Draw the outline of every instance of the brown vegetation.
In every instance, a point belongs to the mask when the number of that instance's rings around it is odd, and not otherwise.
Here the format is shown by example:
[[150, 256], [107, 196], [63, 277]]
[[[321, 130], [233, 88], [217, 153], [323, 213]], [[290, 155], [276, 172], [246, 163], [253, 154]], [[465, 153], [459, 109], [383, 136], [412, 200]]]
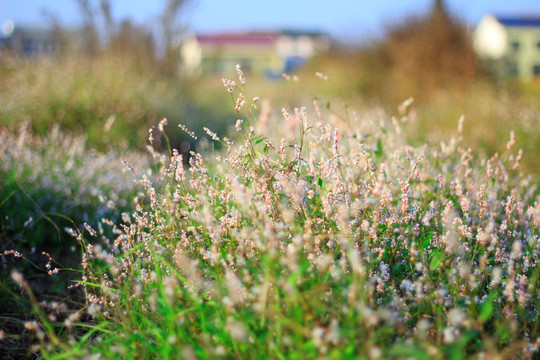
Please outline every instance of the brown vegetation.
[[437, 1], [430, 14], [423, 18], [411, 19], [390, 29], [386, 39], [382, 44], [379, 55], [383, 64], [387, 66], [389, 71], [390, 82], [400, 86], [400, 92], [419, 99], [425, 98], [435, 90], [450, 87], [462, 87], [479, 78], [479, 71], [470, 35], [464, 26], [450, 16], [443, 6], [441, 1]]

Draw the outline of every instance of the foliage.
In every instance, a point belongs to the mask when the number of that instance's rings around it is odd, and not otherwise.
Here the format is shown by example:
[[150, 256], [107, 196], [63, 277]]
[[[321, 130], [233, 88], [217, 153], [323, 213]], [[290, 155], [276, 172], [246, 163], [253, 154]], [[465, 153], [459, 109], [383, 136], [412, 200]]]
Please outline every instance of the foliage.
[[[60, 132], [58, 126], [53, 126], [45, 137], [30, 133], [28, 123], [23, 123], [17, 132], [13, 133], [4, 128], [0, 128], [0, 254], [2, 265], [0, 269], [0, 300], [1, 328], [7, 331], [22, 331], [22, 322], [29, 314], [28, 303], [18, 296], [19, 290], [9, 279], [9, 273], [15, 268], [22, 272], [32, 285], [33, 291], [39, 300], [70, 296], [68, 303], [75, 302], [80, 294], [66, 289], [69, 280], [80, 277], [77, 271], [57, 273], [53, 269], [59, 267], [65, 269], [76, 268], [81, 256], [81, 246], [63, 230], [67, 227], [82, 227], [85, 222], [95, 223], [103, 219], [118, 221], [122, 212], [132, 210], [130, 199], [137, 195], [138, 189], [130, 174], [117, 168], [120, 161], [118, 153], [110, 152], [103, 155], [88, 147], [83, 137]], [[147, 160], [127, 151], [123, 156], [137, 166], [148, 166]], [[5, 355], [0, 350], [0, 358]]]
[[[338, 118], [314, 103], [314, 112], [303, 108], [282, 111], [283, 119], [256, 116], [257, 103], [250, 103], [245, 95], [243, 74], [239, 68], [239, 82], [223, 81], [236, 106], [238, 139], [232, 141], [206, 130], [211, 139], [224, 145], [224, 151], [205, 155], [193, 153], [186, 168], [181, 154], [173, 150], [168, 156], [153, 153], [158, 171], [154, 180], [136, 171], [145, 195], [137, 198], [137, 207], [121, 225], [111, 224], [114, 236], [104, 236], [100, 230], [74, 233], [85, 249], [81, 265], [86, 304], [79, 312], [66, 312], [44, 303], [39, 319], [26, 325], [36, 333], [39, 349], [46, 359], [97, 356], [105, 358], [226, 358], [426, 358], [532, 358], [538, 347], [539, 202], [529, 181], [518, 173], [520, 156], [509, 141], [506, 153], [485, 159], [462, 147], [459, 137], [448, 138], [440, 147], [407, 145], [400, 134], [407, 121], [407, 104], [403, 104], [401, 117], [390, 120], [379, 111], [357, 113], [347, 108], [348, 117]], [[31, 287], [16, 271], [12, 278], [31, 295]], [[56, 323], [47, 319], [45, 314], [55, 314]]]
[[[461, 22], [452, 16], [440, 2], [436, 2], [432, 11], [423, 16], [412, 16], [393, 22], [387, 26], [386, 30], [381, 38], [369, 40], [358, 35], [364, 42], [363, 46], [341, 47], [328, 54], [324, 54], [309, 68], [308, 72], [322, 69], [342, 87], [348, 89], [352, 92], [393, 106], [404, 99], [412, 97], [420, 104], [428, 103], [445, 90], [459, 90], [466, 92], [471, 85], [488, 79], [473, 49], [471, 34]], [[337, 70], [342, 70], [338, 78], [336, 74]]]
[[[344, 102], [358, 108], [382, 107], [386, 112], [395, 113], [397, 104], [408, 98], [414, 99], [414, 110], [409, 117], [409, 124], [402, 133], [411, 144], [438, 143], [447, 139], [449, 133], [455, 132], [456, 120], [463, 114], [467, 120], [467, 130], [462, 133], [463, 141], [475, 151], [490, 157], [505, 150], [505, 145], [509, 132], [513, 131], [524, 154], [522, 170], [533, 176], [538, 184], [540, 172], [537, 159], [540, 154], [540, 110], [536, 83], [521, 84], [496, 82], [486, 74], [474, 53], [470, 34], [460, 22], [439, 5], [424, 17], [409, 18], [391, 25], [383, 37], [368, 43], [362, 48], [343, 48], [329, 54], [322, 55], [303, 71], [298, 74], [305, 86], [309, 87], [320, 99]], [[311, 74], [321, 69], [328, 75], [331, 84], [310, 83]]]
[[402, 23], [391, 27], [380, 47], [380, 61], [389, 68], [389, 83], [399, 84], [401, 97], [412, 96], [418, 100], [428, 97], [435, 91], [449, 87], [457, 87], [464, 88], [480, 78], [482, 74], [472, 44], [471, 36], [464, 26], [449, 15], [441, 2], [437, 2], [429, 16], [422, 18], [412, 18]]

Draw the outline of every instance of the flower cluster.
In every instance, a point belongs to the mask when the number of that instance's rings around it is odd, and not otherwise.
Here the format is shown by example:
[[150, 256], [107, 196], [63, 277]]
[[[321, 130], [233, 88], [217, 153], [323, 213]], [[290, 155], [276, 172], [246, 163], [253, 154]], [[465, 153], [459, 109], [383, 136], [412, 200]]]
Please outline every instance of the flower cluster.
[[[108, 324], [118, 324], [128, 342], [119, 340], [118, 352], [147, 351], [152, 347], [209, 357], [226, 355], [243, 357], [271, 353], [301, 358], [350, 356], [364, 358], [398, 357], [441, 358], [455, 352], [489, 359], [511, 347], [523, 358], [532, 357], [538, 346], [538, 283], [540, 203], [535, 198], [535, 187], [514, 170], [516, 155], [510, 152], [485, 159], [477, 158], [454, 137], [439, 146], [409, 147], [399, 134], [404, 121], [386, 119], [378, 113], [352, 114], [346, 122], [324, 113], [315, 100], [313, 109], [282, 110], [283, 117], [273, 115], [264, 134], [244, 130], [236, 140], [212, 138], [223, 143], [224, 152], [215, 158], [192, 153], [188, 167], [174, 155], [159, 158], [157, 182], [140, 176], [145, 195], [138, 197], [136, 211], [124, 217], [122, 225], [111, 224], [115, 238], [100, 234], [100, 243], [86, 249], [84, 275], [89, 315]], [[230, 80], [223, 81], [231, 95], [239, 91]], [[257, 119], [246, 109], [245, 123], [256, 124]], [[107, 341], [91, 345], [97, 349], [106, 347]], [[237, 106], [237, 112], [251, 107]], [[248, 100], [241, 92], [237, 99]]]

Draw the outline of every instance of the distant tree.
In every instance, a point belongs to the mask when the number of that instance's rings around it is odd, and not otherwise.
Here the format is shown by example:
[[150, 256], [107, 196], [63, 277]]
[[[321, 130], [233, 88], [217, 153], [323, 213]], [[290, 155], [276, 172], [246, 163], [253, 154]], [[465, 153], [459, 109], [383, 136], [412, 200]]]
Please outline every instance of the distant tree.
[[70, 43], [68, 34], [66, 32], [57, 16], [51, 12], [44, 9], [42, 13], [49, 25], [50, 32], [52, 36], [57, 47], [55, 51], [59, 56], [65, 55], [66, 52], [69, 51], [69, 47]]
[[79, 10], [83, 20], [82, 32], [83, 38], [83, 48], [90, 56], [94, 55], [98, 52], [99, 48], [99, 39], [98, 32], [95, 19], [95, 13], [93, 9], [89, 0], [76, 0]]
[[164, 50], [163, 65], [165, 70], [172, 73], [176, 73], [178, 71], [180, 60], [179, 52], [181, 35], [184, 29], [180, 19], [182, 14], [182, 11], [190, 0], [166, 0], [166, 2], [160, 17], [160, 23]]
[[410, 19], [401, 24], [391, 27], [381, 47], [380, 59], [388, 68], [390, 81], [401, 88], [404, 93], [418, 97], [430, 94], [434, 90], [450, 86], [461, 86], [477, 78], [479, 74], [475, 53], [473, 49], [471, 37], [467, 29], [450, 15], [443, 0], [435, 0], [427, 17]]
[[111, 4], [110, 0], [100, 0], [100, 7], [101, 13], [104, 19], [106, 31], [109, 34], [114, 34], [115, 30], [115, 22], [112, 15]]
[[147, 64], [150, 62], [155, 62], [156, 60], [155, 54], [156, 54], [155, 42], [152, 34], [148, 28], [135, 24], [128, 19], [124, 19], [118, 26], [116, 31], [111, 35], [108, 46], [108, 50], [118, 55], [133, 57], [131, 58], [140, 64]]
[[439, 17], [444, 18], [449, 21], [449, 18], [446, 6], [444, 0], [435, 0], [434, 3], [432, 11], [432, 17]]
[[[130, 19], [125, 19], [118, 23], [112, 13], [112, 0], [74, 0], [77, 5], [83, 21], [82, 30], [83, 39], [82, 46], [83, 50], [90, 55], [95, 55], [98, 51], [103, 50], [126, 54], [131, 53], [137, 57], [156, 60], [159, 56], [160, 68], [170, 74], [178, 71], [180, 60], [179, 53], [180, 41], [184, 28], [181, 19], [183, 11], [189, 0], [163, 0], [163, 9], [158, 18], [159, 30], [161, 37], [160, 47], [162, 51], [158, 55], [155, 37], [152, 33], [154, 29], [135, 24]], [[104, 25], [99, 28], [99, 24]]]

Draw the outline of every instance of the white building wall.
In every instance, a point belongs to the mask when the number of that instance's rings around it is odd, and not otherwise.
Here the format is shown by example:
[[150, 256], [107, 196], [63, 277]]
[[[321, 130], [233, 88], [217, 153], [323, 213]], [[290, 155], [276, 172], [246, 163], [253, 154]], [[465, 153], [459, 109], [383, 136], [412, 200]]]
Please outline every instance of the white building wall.
[[508, 48], [508, 36], [505, 27], [501, 25], [493, 15], [485, 15], [479, 24], [473, 35], [473, 44], [476, 51], [480, 56], [496, 59], [500, 58], [507, 54]]
[[181, 50], [181, 54], [183, 65], [188, 73], [193, 73], [197, 72], [200, 68], [201, 61], [202, 57], [202, 50], [195, 36], [194, 36], [187, 39], [182, 45]]

